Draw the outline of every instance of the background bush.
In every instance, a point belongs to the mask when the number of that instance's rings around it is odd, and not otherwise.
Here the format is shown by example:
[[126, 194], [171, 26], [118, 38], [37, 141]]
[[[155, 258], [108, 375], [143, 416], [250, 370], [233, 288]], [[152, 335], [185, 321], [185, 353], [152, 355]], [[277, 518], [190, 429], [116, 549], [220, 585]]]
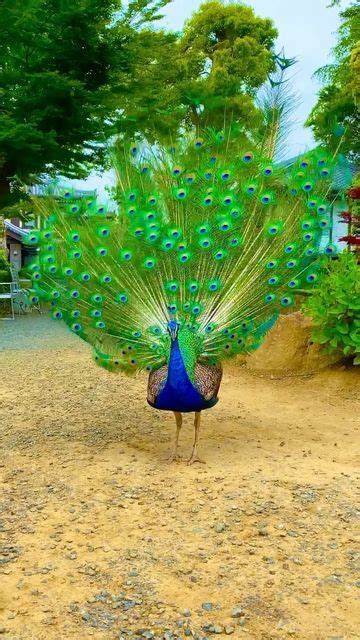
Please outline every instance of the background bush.
[[305, 304], [303, 308], [304, 312], [312, 318], [314, 326], [311, 338], [317, 343], [323, 345], [328, 352], [342, 351], [345, 357], [354, 359], [354, 364], [360, 364], [360, 267], [354, 253], [344, 252], [336, 259], [324, 266], [325, 273], [321, 280], [318, 288]]

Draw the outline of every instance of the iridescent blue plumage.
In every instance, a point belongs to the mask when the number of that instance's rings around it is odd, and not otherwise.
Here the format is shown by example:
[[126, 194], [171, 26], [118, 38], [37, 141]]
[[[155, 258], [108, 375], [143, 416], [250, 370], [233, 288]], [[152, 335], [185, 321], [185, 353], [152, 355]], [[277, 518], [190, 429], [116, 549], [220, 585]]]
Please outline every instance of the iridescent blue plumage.
[[[151, 405], [158, 409], [179, 412], [195, 412], [210, 408], [216, 404], [218, 400], [216, 396], [206, 400], [192, 383], [187, 372], [179, 346], [178, 339], [172, 341], [170, 358], [167, 371], [164, 375], [165, 384], [156, 398], [154, 403], [150, 402]], [[214, 389], [215, 394], [218, 389]]]

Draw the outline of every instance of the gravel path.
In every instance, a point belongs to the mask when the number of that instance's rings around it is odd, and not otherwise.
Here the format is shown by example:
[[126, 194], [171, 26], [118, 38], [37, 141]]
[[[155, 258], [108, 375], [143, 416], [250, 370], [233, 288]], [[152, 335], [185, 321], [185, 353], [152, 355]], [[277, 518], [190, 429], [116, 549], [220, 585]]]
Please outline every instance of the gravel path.
[[[359, 637], [358, 614], [355, 603], [359, 594], [358, 547], [355, 536], [356, 510], [356, 444], [359, 440], [358, 403], [359, 375], [355, 370], [332, 370], [313, 377], [280, 380], [251, 375], [244, 366], [227, 369], [221, 391], [221, 402], [204, 416], [201, 449], [207, 465], [165, 464], [174, 430], [172, 415], [154, 411], [145, 402], [146, 377], [130, 379], [98, 369], [92, 362], [89, 348], [62, 326], [44, 316], [31, 316], [0, 324], [0, 439], [2, 446], [0, 472], [0, 637], [9, 640], [115, 639], [224, 637], [258, 639], [348, 640]], [[180, 444], [184, 458], [190, 453], [192, 434], [191, 416], [187, 416]]]

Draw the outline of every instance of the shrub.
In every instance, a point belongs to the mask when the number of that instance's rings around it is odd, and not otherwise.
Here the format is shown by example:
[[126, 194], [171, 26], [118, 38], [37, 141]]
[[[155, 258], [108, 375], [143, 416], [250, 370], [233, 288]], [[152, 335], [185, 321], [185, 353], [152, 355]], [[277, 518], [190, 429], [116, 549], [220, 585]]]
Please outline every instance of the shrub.
[[6, 254], [4, 249], [0, 247], [0, 271], [8, 271], [9, 269], [9, 263], [7, 259]]
[[313, 325], [312, 339], [317, 343], [323, 345], [328, 352], [341, 351], [348, 358], [354, 358], [354, 364], [360, 364], [360, 267], [357, 262], [355, 254], [348, 252], [343, 252], [338, 259], [324, 265], [324, 274], [316, 290], [303, 306], [303, 311], [313, 319]]

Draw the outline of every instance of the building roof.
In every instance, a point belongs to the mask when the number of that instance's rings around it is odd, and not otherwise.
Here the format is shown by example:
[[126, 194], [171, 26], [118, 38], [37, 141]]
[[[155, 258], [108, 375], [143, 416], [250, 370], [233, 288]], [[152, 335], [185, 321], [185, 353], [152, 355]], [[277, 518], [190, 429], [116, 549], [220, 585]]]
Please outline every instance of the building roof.
[[96, 190], [87, 190], [79, 189], [68, 187], [50, 180], [44, 180], [43, 182], [26, 188], [29, 195], [39, 197], [47, 196], [49, 195], [57, 197], [63, 196], [64, 192], [68, 189], [76, 198], [87, 197], [96, 197]]
[[5, 219], [4, 223], [7, 234], [12, 238], [20, 242], [22, 242], [30, 232], [30, 229], [27, 229], [21, 228], [13, 223], [9, 220]]

